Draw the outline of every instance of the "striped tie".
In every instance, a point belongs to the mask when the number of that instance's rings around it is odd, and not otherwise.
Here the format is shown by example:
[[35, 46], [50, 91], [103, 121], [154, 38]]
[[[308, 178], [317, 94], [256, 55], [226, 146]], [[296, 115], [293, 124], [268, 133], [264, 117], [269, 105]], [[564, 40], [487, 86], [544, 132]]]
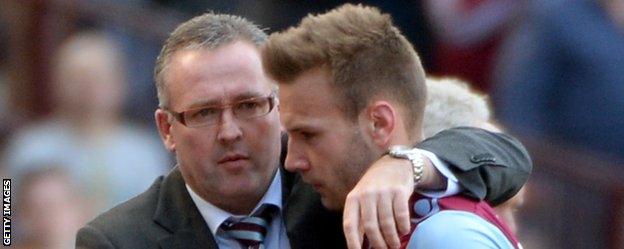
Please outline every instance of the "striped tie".
[[240, 243], [244, 248], [257, 249], [265, 248], [262, 243], [266, 234], [272, 218], [280, 210], [277, 206], [270, 204], [263, 204], [255, 213], [242, 219], [235, 221], [232, 217], [225, 221], [221, 226], [227, 235]]

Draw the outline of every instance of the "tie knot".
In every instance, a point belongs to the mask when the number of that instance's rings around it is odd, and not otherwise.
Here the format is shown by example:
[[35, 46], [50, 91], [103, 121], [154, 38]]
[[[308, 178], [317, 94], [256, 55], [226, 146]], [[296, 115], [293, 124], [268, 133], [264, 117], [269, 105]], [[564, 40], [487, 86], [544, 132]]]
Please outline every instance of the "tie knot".
[[270, 204], [264, 204], [250, 216], [247, 216], [237, 221], [235, 221], [232, 217], [227, 220], [220, 227], [225, 231], [227, 235], [236, 240], [242, 245], [247, 248], [259, 248], [265, 237], [272, 219], [279, 209], [277, 206]]

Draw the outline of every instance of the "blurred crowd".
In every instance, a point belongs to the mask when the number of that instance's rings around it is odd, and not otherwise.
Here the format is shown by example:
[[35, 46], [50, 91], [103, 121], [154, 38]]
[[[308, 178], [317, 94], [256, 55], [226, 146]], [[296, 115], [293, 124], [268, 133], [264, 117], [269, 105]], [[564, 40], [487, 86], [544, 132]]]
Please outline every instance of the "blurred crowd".
[[[624, 245], [624, 84], [624, 0], [415, 0], [379, 1], [359, 1], [375, 6], [392, 15], [395, 22], [415, 46], [429, 75], [454, 79], [431, 79], [430, 98], [446, 98], [462, 108], [453, 113], [450, 107], [429, 106], [425, 118], [457, 117], [447, 123], [433, 124], [427, 135], [434, 135], [439, 127], [467, 125], [504, 130], [524, 141], [536, 160], [536, 173], [523, 195], [525, 206], [516, 219], [520, 238], [526, 248], [617, 248]], [[11, 1], [0, 2], [0, 170], [3, 178], [12, 178], [14, 186], [15, 244], [24, 248], [71, 248], [77, 228], [101, 212], [145, 190], [155, 178], [172, 168], [175, 162], [158, 139], [152, 114], [157, 105], [152, 69], [163, 39], [174, 26], [190, 17], [210, 10], [244, 16], [273, 32], [294, 24], [308, 13], [324, 11], [345, 2], [335, 0], [311, 1], [245, 1], [155, 0], [109, 1], [91, 0], [75, 5], [67, 4], [72, 1]], [[591, 165], [571, 164], [550, 172], [545, 162], [560, 160], [569, 153], [595, 163]], [[602, 177], [612, 177], [617, 185], [599, 184]], [[121, 18], [114, 11], [123, 11], [137, 16]], [[566, 154], [539, 153], [545, 144], [553, 152]], [[456, 98], [466, 92], [480, 92], [472, 97]], [[160, 20], [160, 28], [144, 20]]]

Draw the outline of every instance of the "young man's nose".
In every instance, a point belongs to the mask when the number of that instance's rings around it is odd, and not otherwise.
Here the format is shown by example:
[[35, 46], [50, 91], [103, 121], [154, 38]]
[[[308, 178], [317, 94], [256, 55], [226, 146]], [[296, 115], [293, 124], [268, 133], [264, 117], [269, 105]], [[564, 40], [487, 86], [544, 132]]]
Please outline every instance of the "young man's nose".
[[299, 149], [292, 140], [289, 140], [288, 145], [288, 151], [285, 162], [285, 168], [289, 171], [293, 172], [302, 171], [306, 171], [310, 169], [310, 164], [306, 157], [305, 158], [304, 154], [299, 151]]

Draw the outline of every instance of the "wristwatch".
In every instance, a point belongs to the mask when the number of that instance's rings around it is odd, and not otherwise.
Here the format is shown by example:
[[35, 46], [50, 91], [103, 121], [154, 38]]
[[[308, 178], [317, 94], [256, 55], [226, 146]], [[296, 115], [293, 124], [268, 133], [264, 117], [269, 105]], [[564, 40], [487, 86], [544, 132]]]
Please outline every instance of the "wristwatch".
[[395, 145], [390, 147], [386, 154], [390, 155], [391, 157], [403, 159], [407, 159], [412, 165], [414, 184], [417, 184], [421, 179], [423, 175], [424, 165], [424, 161], [420, 153], [417, 152], [417, 149], [402, 145]]

